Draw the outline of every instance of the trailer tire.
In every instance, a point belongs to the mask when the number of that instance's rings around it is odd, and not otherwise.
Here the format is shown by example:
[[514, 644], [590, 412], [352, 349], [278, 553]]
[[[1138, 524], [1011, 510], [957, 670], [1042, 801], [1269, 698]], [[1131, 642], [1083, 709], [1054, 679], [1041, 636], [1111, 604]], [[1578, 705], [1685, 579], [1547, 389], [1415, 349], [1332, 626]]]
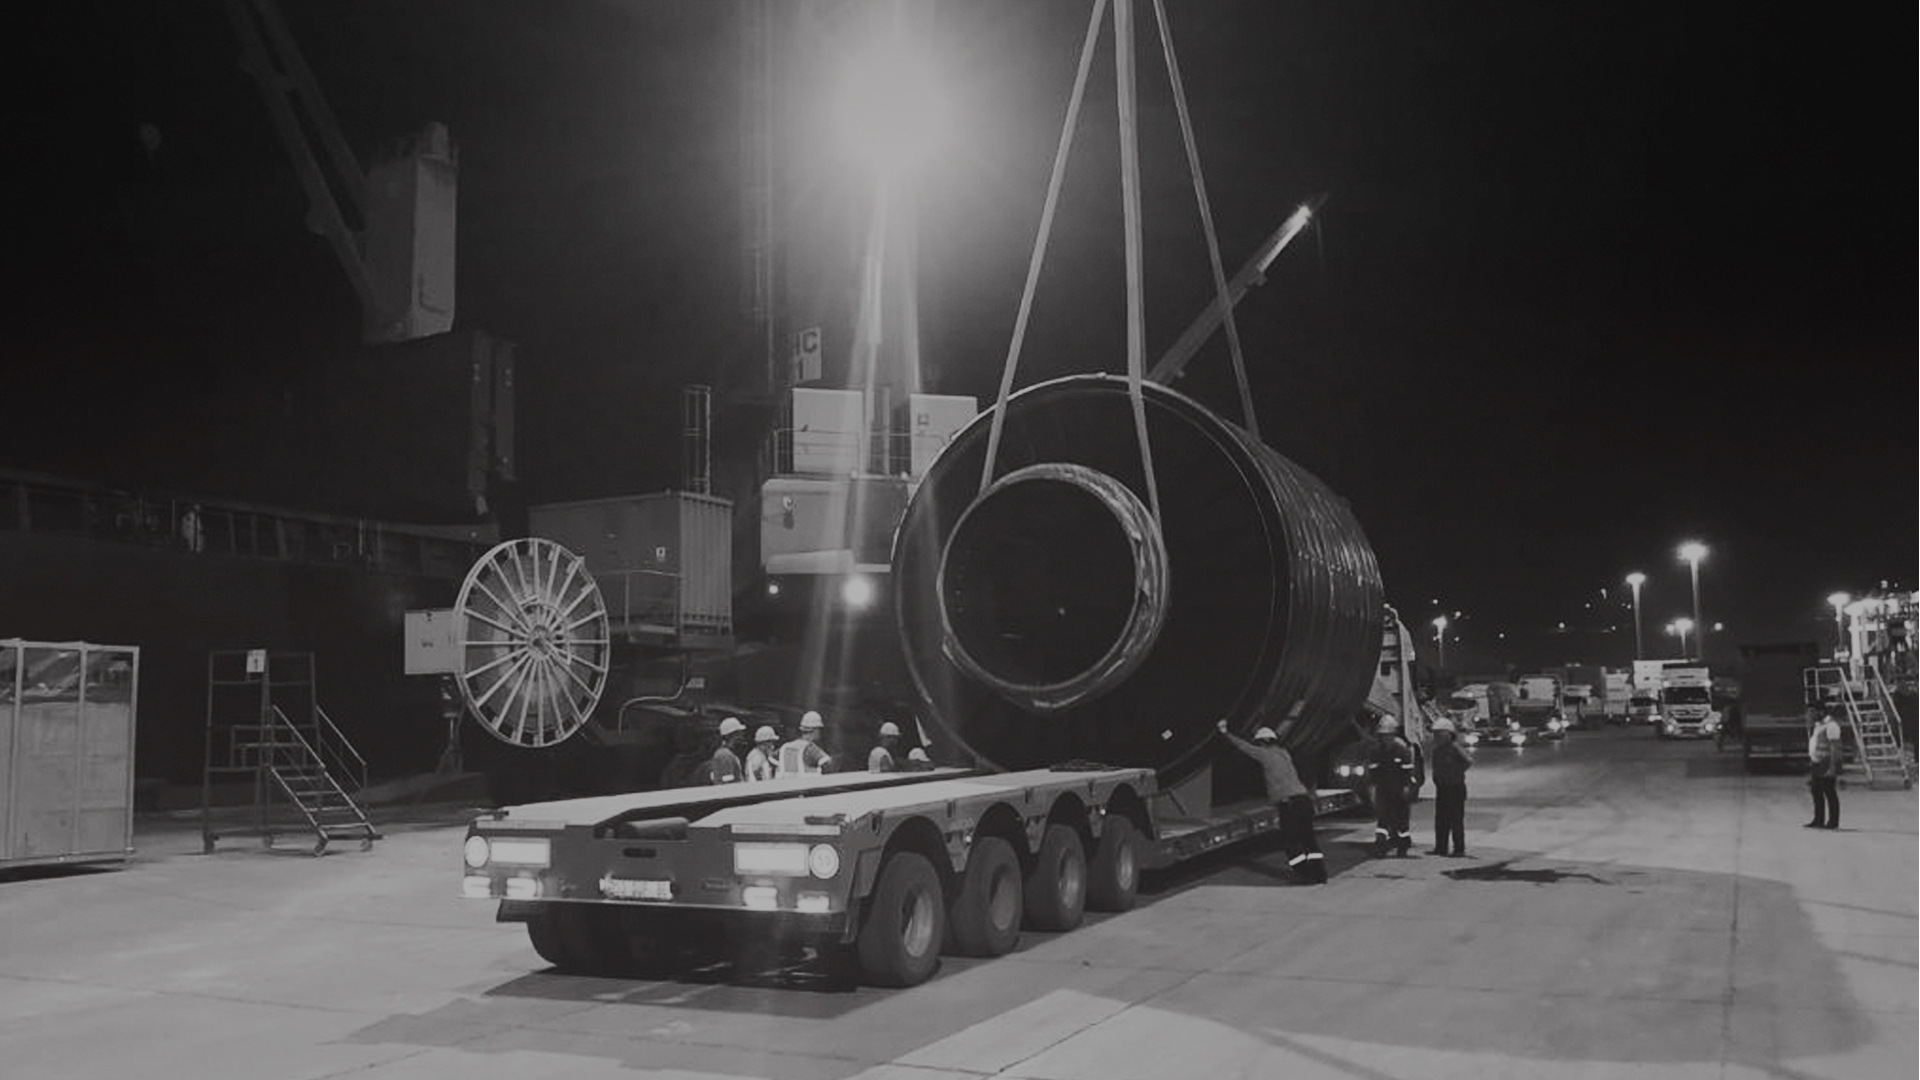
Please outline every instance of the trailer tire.
[[964, 956], [996, 957], [1011, 952], [1017, 944], [1023, 919], [1023, 884], [1019, 861], [1011, 844], [997, 836], [977, 838], [967, 863], [958, 892], [950, 907], [948, 921], [949, 942], [952, 952]]
[[527, 919], [526, 924], [530, 942], [541, 957], [561, 971], [570, 974], [615, 974], [623, 968], [629, 955], [625, 934], [620, 925], [618, 911], [593, 905], [557, 903], [545, 903]]
[[1107, 819], [1090, 865], [1087, 906], [1095, 911], [1118, 912], [1131, 910], [1137, 902], [1140, 858], [1138, 833], [1130, 819], [1112, 814]]
[[862, 976], [873, 986], [910, 987], [925, 981], [936, 970], [944, 937], [945, 907], [940, 878], [931, 863], [923, 856], [910, 850], [893, 853], [883, 866], [857, 935], [856, 952]]
[[1086, 900], [1087, 864], [1084, 848], [1078, 833], [1066, 824], [1054, 823], [1047, 826], [1032, 871], [1025, 884], [1024, 906], [1027, 926], [1044, 931], [1069, 931], [1079, 926], [1084, 917]]

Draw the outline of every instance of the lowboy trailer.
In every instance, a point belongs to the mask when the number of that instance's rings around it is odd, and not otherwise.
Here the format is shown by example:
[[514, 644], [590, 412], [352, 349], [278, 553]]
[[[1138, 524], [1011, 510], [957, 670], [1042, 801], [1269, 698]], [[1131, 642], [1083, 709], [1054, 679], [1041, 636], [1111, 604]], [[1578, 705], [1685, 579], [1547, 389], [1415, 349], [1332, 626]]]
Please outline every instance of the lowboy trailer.
[[[734, 941], [786, 940], [849, 949], [863, 980], [879, 986], [912, 986], [932, 976], [942, 953], [993, 957], [1013, 950], [1023, 929], [1064, 932], [1078, 926], [1087, 910], [1125, 911], [1135, 904], [1141, 870], [1166, 867], [1204, 852], [1278, 829], [1275, 807], [1257, 800], [1194, 812], [1175, 790], [1159, 788], [1153, 769], [1075, 766], [998, 773], [947, 769], [915, 774], [829, 774], [742, 785], [566, 800], [499, 809], [471, 823], [464, 845], [464, 896], [499, 901], [498, 920], [524, 923], [540, 957], [564, 971], [616, 974], [647, 970], [697, 926], [719, 924]], [[1315, 810], [1326, 814], [1358, 804], [1354, 792], [1319, 791]]]

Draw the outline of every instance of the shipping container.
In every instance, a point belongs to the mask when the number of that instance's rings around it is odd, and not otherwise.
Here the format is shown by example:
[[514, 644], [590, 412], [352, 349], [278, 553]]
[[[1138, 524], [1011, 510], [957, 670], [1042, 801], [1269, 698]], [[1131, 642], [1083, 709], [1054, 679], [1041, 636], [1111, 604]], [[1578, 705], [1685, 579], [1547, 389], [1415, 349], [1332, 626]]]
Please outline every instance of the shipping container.
[[28, 865], [124, 861], [132, 855], [133, 764], [139, 649], [129, 646], [109, 646], [79, 642], [51, 643], [11, 639], [0, 641], [0, 869]]
[[616, 636], [641, 643], [680, 648], [730, 648], [733, 640], [731, 559], [732, 503], [725, 498], [682, 492], [669, 492], [539, 505], [529, 508], [530, 531], [578, 553], [593, 575], [607, 606], [611, 629]]

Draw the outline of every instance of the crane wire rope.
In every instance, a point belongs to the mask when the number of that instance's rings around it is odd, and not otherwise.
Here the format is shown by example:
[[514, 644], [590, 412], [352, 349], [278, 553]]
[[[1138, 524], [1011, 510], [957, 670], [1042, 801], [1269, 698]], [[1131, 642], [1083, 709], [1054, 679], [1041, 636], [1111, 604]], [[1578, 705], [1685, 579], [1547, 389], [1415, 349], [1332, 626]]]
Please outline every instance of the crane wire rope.
[[1173, 98], [1182, 135], [1208, 252], [1211, 272], [1223, 315], [1230, 356], [1247, 430], [1257, 441], [1260, 437], [1244, 356], [1222, 263], [1216, 229], [1197, 148], [1195, 134], [1163, 0], [1152, 0]]
[[1107, 0], [1095, 0], [1079, 57], [1076, 75], [1055, 157], [1033, 249], [990, 425], [979, 490], [984, 493], [991, 484], [1009, 398], [1030, 316], [1039, 276], [1046, 254], [1071, 146], [1074, 137]]
[[1143, 284], [1144, 277], [1134, 42], [1133, 0], [1114, 0], [1116, 74], [1126, 272], [1127, 348], [1127, 381], [1151, 511], [1157, 525], [1163, 523], [1158, 487], [1149, 440], [1142, 383], [1145, 370], [1145, 322]]

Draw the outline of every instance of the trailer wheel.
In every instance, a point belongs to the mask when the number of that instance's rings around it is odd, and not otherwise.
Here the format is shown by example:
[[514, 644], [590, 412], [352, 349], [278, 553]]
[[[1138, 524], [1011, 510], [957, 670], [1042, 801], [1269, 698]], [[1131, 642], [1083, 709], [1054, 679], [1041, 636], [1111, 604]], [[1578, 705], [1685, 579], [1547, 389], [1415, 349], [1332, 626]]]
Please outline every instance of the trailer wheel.
[[1139, 879], [1138, 835], [1131, 820], [1113, 814], [1107, 819], [1090, 866], [1086, 905], [1094, 910], [1114, 912], [1131, 910], [1136, 904]]
[[571, 974], [614, 974], [624, 967], [630, 952], [617, 910], [596, 905], [546, 903], [527, 920], [529, 939], [538, 954], [561, 971]]
[[1023, 916], [1023, 885], [1018, 858], [1007, 840], [991, 836], [976, 840], [958, 892], [951, 906], [948, 921], [952, 950], [959, 955], [993, 957], [1009, 953], [1017, 944]]
[[1027, 925], [1033, 929], [1047, 931], [1066, 931], [1076, 928], [1084, 917], [1086, 898], [1087, 866], [1084, 848], [1077, 832], [1067, 825], [1056, 823], [1047, 826], [1032, 872], [1025, 885], [1024, 903]]
[[925, 981], [936, 969], [944, 936], [945, 908], [939, 876], [924, 856], [903, 850], [890, 857], [882, 869], [857, 937], [856, 947], [860, 970], [867, 981], [878, 986], [909, 987]]

